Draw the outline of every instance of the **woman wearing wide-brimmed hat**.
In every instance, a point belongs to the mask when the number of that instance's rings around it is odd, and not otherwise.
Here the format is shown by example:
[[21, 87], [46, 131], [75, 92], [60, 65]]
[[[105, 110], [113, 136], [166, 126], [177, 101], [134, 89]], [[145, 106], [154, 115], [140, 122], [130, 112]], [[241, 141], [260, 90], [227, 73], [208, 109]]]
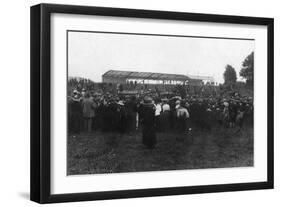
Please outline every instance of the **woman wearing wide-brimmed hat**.
[[155, 117], [155, 106], [153, 103], [153, 102], [152, 98], [148, 97], [145, 97], [144, 100], [143, 104], [142, 104], [140, 113], [141, 113], [142, 133], [142, 137], [143, 137], [142, 141], [144, 145], [151, 149], [152, 149], [155, 147], [156, 143], [156, 136]]

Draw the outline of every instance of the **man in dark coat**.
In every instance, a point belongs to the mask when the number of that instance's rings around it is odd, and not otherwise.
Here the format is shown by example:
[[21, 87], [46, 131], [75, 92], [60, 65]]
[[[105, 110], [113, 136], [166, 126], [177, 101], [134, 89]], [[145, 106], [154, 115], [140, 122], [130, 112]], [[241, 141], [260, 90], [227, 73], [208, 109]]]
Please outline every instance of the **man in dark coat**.
[[153, 103], [152, 104], [152, 99], [149, 97], [145, 97], [144, 100], [144, 102], [141, 107], [141, 112], [140, 110], [141, 115], [142, 131], [143, 139], [142, 141], [144, 145], [150, 149], [152, 149], [155, 147], [156, 143], [156, 136], [155, 117], [155, 107]]
[[115, 114], [115, 116], [117, 116], [116, 122], [117, 128], [117, 130], [121, 133], [125, 133], [127, 125], [126, 112], [125, 108], [124, 103], [123, 101], [119, 101], [117, 104], [117, 110]]
[[69, 121], [68, 125], [69, 129], [69, 132], [75, 133], [79, 133], [81, 131], [82, 127], [82, 112], [81, 99], [79, 96], [77, 91], [75, 89], [74, 94], [74, 96], [70, 98], [69, 103], [69, 110], [70, 112], [69, 117]]
[[126, 128], [128, 132], [134, 132], [136, 129], [136, 116], [137, 106], [136, 99], [133, 95], [132, 97], [128, 97], [125, 103], [125, 104], [126, 118], [127, 119], [126, 124], [127, 125]]

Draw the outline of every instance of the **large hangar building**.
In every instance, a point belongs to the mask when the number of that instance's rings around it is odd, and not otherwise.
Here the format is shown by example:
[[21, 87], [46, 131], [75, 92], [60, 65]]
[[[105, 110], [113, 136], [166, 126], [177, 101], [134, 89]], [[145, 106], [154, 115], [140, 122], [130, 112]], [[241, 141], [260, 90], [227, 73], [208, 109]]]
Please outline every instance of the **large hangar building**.
[[203, 81], [211, 82], [215, 82], [214, 81], [213, 77], [209, 76], [190, 76], [175, 74], [158, 73], [146, 72], [121, 71], [119, 70], [110, 70], [108, 71], [102, 75], [102, 82], [107, 83], [125, 84], [131, 82], [143, 84], [164, 84], [169, 85], [184, 84], [195, 85], [202, 84]]

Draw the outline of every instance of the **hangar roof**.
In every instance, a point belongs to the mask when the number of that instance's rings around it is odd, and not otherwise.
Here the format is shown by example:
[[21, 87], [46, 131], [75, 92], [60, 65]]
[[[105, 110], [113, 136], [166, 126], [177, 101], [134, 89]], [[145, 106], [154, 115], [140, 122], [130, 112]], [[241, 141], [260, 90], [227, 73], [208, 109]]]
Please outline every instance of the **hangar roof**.
[[120, 78], [135, 79], [139, 79], [158, 80], [175, 80], [184, 81], [189, 79], [189, 77], [185, 75], [173, 74], [160, 73], [144, 72], [123, 71], [116, 70], [110, 70], [103, 74], [103, 77], [111, 77]]
[[103, 77], [123, 78], [130, 79], [138, 79], [157, 80], [174, 80], [178, 81], [195, 80], [204, 80], [214, 82], [214, 78], [211, 76], [200, 76], [188, 75], [172, 74], [162, 73], [142, 72], [125, 71], [115, 70], [110, 70], [103, 74]]

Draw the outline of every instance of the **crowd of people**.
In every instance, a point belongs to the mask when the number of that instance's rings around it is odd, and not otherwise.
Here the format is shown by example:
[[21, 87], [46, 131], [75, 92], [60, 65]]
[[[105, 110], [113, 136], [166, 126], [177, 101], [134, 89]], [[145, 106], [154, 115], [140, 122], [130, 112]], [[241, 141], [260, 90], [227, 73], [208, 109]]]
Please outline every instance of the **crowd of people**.
[[232, 128], [237, 127], [240, 131], [245, 124], [253, 125], [253, 97], [243, 96], [236, 92], [230, 93], [226, 96], [222, 95], [210, 95], [206, 97], [199, 95], [188, 95], [182, 97], [177, 94], [172, 94], [161, 96], [154, 93], [138, 94], [113, 94], [108, 92], [104, 93], [99, 93], [82, 88], [78, 90], [74, 89], [68, 97], [68, 129], [70, 133], [90, 132], [96, 130], [107, 132], [130, 133], [138, 130], [142, 130], [144, 144], [150, 148], [154, 148], [156, 141], [156, 132], [167, 132], [186, 133], [191, 130], [199, 130], [210, 131], [213, 127]]

